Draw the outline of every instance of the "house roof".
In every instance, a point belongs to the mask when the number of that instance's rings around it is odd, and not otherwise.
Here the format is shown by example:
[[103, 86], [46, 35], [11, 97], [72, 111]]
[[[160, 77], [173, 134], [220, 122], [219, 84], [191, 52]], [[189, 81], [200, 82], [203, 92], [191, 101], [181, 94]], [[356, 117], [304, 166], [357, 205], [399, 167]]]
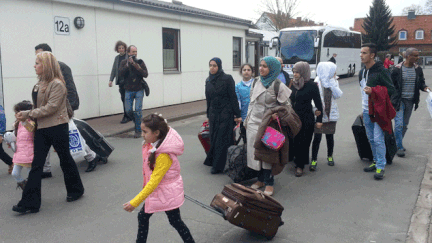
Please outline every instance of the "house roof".
[[212, 19], [220, 21], [233, 23], [242, 25], [251, 26], [252, 22], [251, 21], [226, 15], [221, 14], [193, 7], [185, 5], [182, 2], [175, 0], [172, 2], [167, 2], [155, 0], [118, 0], [119, 2], [130, 3], [136, 4], [142, 7], [156, 10], [163, 11], [180, 14], [190, 15], [196, 17]]

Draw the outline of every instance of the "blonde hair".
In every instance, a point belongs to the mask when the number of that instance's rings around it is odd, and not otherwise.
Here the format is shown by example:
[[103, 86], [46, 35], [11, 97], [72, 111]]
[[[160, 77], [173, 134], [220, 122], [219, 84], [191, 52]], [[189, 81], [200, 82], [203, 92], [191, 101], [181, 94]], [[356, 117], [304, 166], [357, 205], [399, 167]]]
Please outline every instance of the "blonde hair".
[[43, 70], [43, 73], [38, 77], [40, 82], [44, 82], [48, 83], [54, 80], [54, 79], [58, 79], [62, 81], [64, 84], [64, 79], [62, 73], [60, 69], [60, 65], [55, 57], [52, 53], [47, 51], [42, 51], [44, 52], [41, 52], [36, 55], [36, 59], [37, 59], [41, 62]]

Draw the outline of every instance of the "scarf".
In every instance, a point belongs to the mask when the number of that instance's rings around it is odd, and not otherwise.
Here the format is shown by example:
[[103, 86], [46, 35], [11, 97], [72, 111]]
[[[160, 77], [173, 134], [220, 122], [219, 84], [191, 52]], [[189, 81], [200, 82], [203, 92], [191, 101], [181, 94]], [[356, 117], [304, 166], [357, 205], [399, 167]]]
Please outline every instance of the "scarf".
[[322, 86], [325, 88], [328, 88], [335, 85], [336, 83], [334, 79], [337, 67], [334, 63], [330, 62], [321, 62], [318, 64], [317, 71], [317, 76], [318, 76]]
[[220, 58], [216, 57], [212, 58], [209, 62], [210, 63], [211, 61], [215, 61], [218, 67], [218, 71], [214, 74], [209, 73], [208, 81], [212, 81], [216, 79], [222, 74], [224, 73], [224, 72], [222, 68], [222, 62]]
[[276, 58], [271, 56], [267, 56], [262, 59], [262, 61], [266, 62], [267, 65], [269, 69], [269, 73], [265, 76], [260, 76], [260, 79], [264, 87], [267, 88], [275, 81], [278, 76], [280, 72], [281, 68], [281, 64], [280, 63]]
[[300, 73], [300, 77], [297, 81], [294, 77], [293, 80], [293, 86], [298, 90], [302, 89], [305, 83], [307, 83], [310, 79], [310, 67], [308, 63], [306, 62], [298, 62], [294, 65], [293, 69]]

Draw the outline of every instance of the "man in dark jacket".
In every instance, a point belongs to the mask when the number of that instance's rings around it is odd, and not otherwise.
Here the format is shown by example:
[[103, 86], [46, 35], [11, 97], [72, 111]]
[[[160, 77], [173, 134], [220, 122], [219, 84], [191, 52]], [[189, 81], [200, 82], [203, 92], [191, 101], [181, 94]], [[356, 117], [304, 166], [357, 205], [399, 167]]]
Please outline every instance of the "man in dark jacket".
[[334, 63], [335, 65], [336, 63], [336, 59], [334, 59], [338, 56], [337, 55], [335, 52], [333, 55], [329, 60], [329, 61]]
[[[128, 59], [123, 60], [120, 64], [119, 71], [119, 76], [123, 77], [124, 82], [125, 94], [125, 106], [126, 112], [129, 117], [133, 117], [135, 124], [135, 133], [134, 138], [138, 138], [141, 137], [141, 126], [142, 106], [144, 94], [145, 84], [144, 78], [148, 78], [148, 72], [145, 64], [143, 60], [136, 58], [137, 54], [137, 49], [134, 45], [130, 45], [127, 49]], [[135, 111], [133, 111], [133, 104], [135, 100]]]
[[368, 105], [369, 96], [372, 92], [372, 88], [378, 85], [387, 87], [388, 95], [391, 98], [395, 90], [390, 75], [389, 71], [385, 68], [381, 62], [375, 62], [375, 58], [377, 54], [377, 49], [375, 44], [368, 43], [363, 45], [362, 45], [360, 57], [361, 57], [361, 61], [366, 67], [360, 71], [359, 78], [362, 95], [363, 121], [373, 154], [374, 160], [370, 166], [364, 169], [365, 172], [375, 172], [374, 178], [378, 180], [384, 178], [384, 170], [386, 163], [386, 149], [384, 133], [378, 123], [373, 123], [369, 115], [369, 103]]
[[[71, 106], [72, 110], [78, 110], [79, 106], [79, 98], [73, 78], [71, 69], [65, 63], [58, 61], [65, 83], [67, 90], [67, 99]], [[88, 154], [93, 154], [88, 157], [92, 159], [87, 159], [89, 163], [88, 167], [86, 172], [90, 172], [94, 170], [96, 166], [98, 161], [102, 161], [103, 163], [107, 163], [107, 158], [104, 158], [98, 155], [93, 151], [88, 147]], [[43, 170], [42, 178], [52, 177], [50, 161], [50, 153], [49, 151]], [[52, 50], [48, 44], [44, 43], [35, 46], [35, 54], [45, 51], [52, 52]]]
[[400, 158], [405, 156], [405, 150], [402, 141], [407, 129], [413, 108], [417, 110], [420, 98], [420, 90], [426, 92], [429, 88], [425, 83], [425, 79], [423, 73], [422, 68], [416, 64], [419, 58], [419, 53], [417, 49], [413, 48], [408, 48], [406, 51], [406, 61], [399, 64], [394, 68], [391, 75], [393, 83], [396, 89], [396, 93], [392, 98], [392, 102], [397, 113], [395, 119], [395, 136], [398, 149], [397, 154]]

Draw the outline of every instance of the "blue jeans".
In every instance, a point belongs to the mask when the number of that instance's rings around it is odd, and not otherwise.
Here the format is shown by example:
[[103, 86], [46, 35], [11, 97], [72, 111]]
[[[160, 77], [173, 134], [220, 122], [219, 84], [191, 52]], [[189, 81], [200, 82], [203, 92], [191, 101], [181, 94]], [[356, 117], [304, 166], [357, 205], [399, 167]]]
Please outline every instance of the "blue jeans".
[[258, 181], [263, 182], [267, 186], [273, 186], [274, 184], [274, 176], [271, 174], [272, 170], [265, 169], [261, 169], [259, 172], [258, 177]]
[[[134, 91], [130, 91], [126, 90], [125, 95], [125, 108], [126, 112], [131, 119], [134, 118], [135, 122], [135, 130], [141, 133], [140, 122], [141, 124], [142, 108], [144, 94], [144, 90]], [[133, 110], [133, 105], [135, 99], [135, 113]]]
[[412, 100], [402, 99], [401, 102], [399, 111], [397, 111], [395, 119], [395, 134], [396, 142], [398, 149], [404, 149], [402, 141], [405, 134], [408, 128], [409, 121], [412, 114], [414, 104]]
[[370, 143], [374, 159], [375, 160], [377, 169], [384, 169], [386, 164], [386, 155], [385, 136], [383, 131], [379, 125], [379, 124], [371, 121], [369, 116], [368, 111], [364, 110], [363, 113], [363, 120], [365, 127], [367, 136]]

